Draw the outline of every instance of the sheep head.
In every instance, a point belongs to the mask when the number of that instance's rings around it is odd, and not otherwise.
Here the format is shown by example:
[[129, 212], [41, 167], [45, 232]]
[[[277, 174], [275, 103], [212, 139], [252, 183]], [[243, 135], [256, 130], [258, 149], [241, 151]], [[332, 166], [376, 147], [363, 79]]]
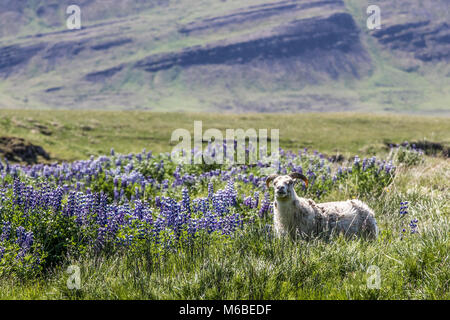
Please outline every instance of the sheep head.
[[273, 184], [275, 192], [275, 197], [278, 199], [287, 199], [291, 197], [295, 194], [294, 186], [297, 179], [301, 179], [305, 182], [306, 188], [308, 185], [308, 181], [307, 177], [302, 174], [293, 172], [288, 175], [281, 175], [273, 174], [266, 178], [266, 184], [268, 188], [273, 180]]

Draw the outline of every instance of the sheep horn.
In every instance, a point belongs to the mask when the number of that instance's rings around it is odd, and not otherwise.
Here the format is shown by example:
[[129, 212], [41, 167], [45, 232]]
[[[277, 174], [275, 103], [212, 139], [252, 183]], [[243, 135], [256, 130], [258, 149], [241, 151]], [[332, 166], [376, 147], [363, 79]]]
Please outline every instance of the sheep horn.
[[291, 173], [290, 172], [289, 176], [294, 179], [300, 179], [304, 181], [307, 188], [308, 186], [309, 181], [307, 177], [302, 174], [295, 172]]
[[278, 177], [278, 174], [273, 174], [269, 176], [266, 179], [266, 186], [269, 187], [270, 182], [274, 180], [274, 179]]

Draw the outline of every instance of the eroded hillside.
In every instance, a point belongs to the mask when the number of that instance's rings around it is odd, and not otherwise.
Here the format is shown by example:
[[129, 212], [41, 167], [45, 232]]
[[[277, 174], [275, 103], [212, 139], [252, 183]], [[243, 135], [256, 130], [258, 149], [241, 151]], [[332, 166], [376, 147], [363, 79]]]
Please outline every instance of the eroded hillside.
[[[82, 30], [67, 30], [65, 25], [67, 1], [0, 1], [0, 78], [0, 107], [57, 108], [123, 108], [127, 109], [225, 111], [239, 112], [251, 110], [260, 112], [299, 111], [385, 110], [417, 112], [448, 112], [448, 87], [449, 29], [443, 14], [430, 5], [413, 11], [397, 3], [402, 2], [416, 9], [414, 0], [399, 1], [394, 4], [382, 1], [383, 26], [381, 30], [369, 31], [365, 26], [365, 5], [355, 1], [330, 0], [324, 1], [289, 0], [285, 1], [252, 0], [247, 2], [201, 0], [194, 3], [188, 0], [172, 1], [109, 1], [87, 0], [78, 2], [82, 13]], [[436, 1], [441, 6], [446, 1]]]

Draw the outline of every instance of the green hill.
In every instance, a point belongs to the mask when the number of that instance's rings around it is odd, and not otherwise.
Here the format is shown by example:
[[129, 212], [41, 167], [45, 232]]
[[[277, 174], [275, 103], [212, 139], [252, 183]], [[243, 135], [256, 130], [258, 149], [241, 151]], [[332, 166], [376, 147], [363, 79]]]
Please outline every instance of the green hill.
[[103, 109], [141, 109], [157, 111], [276, 112], [320, 111], [389, 111], [415, 113], [450, 114], [449, 62], [450, 52], [447, 2], [442, 0], [425, 3], [419, 0], [377, 1], [381, 9], [382, 29], [370, 31], [366, 26], [368, 2], [355, 0], [307, 1], [270, 1], [266, 0], [232, 1], [188, 1], [88, 0], [80, 1], [82, 30], [66, 29], [66, 9], [70, 1], [2, 1], [0, 7], [0, 108]]

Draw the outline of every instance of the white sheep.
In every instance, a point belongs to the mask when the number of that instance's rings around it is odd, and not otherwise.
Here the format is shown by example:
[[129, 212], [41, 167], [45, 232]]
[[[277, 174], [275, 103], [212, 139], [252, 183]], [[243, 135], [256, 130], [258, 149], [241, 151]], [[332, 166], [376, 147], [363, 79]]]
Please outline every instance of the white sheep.
[[292, 174], [280, 176], [276, 174], [269, 175], [266, 180], [267, 188], [273, 180], [275, 194], [274, 209], [274, 227], [275, 233], [279, 236], [286, 234], [295, 239], [298, 237], [306, 238], [323, 237], [327, 238], [332, 234], [343, 233], [346, 237], [359, 236], [371, 239], [376, 239], [378, 235], [378, 230], [374, 213], [367, 205], [358, 200], [350, 200], [338, 202], [316, 203], [311, 199], [299, 198], [294, 189], [295, 179], [302, 179], [308, 187], [308, 180], [304, 175], [297, 173], [290, 173]]

